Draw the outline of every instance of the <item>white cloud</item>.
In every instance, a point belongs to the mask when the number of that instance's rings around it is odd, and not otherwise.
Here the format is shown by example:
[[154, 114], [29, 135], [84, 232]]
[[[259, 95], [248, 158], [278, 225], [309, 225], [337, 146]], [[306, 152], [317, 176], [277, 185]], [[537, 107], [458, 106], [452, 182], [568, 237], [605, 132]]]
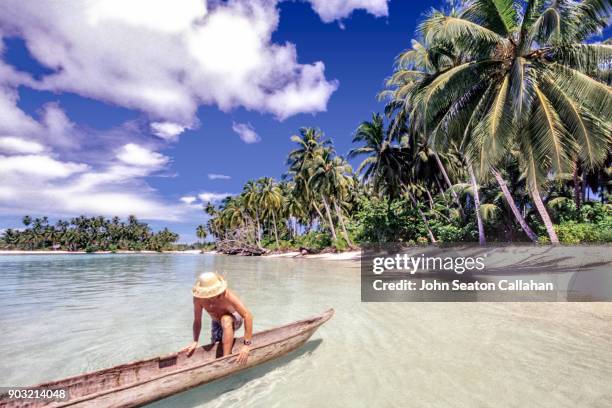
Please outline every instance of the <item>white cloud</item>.
[[124, 184], [129, 184], [140, 178], [145, 177], [152, 173], [157, 169], [140, 166], [128, 166], [121, 164], [112, 164], [108, 167], [87, 172], [75, 179], [71, 185], [71, 189], [76, 192], [77, 191], [87, 192], [99, 189], [101, 187], [110, 188], [117, 187]]
[[330, 22], [336, 20], [340, 20], [344, 18], [349, 17], [352, 12], [357, 9], [362, 9], [377, 17], [388, 16], [388, 0], [308, 0], [315, 11], [321, 18], [325, 22]]
[[197, 199], [195, 196], [184, 196], [180, 198], [180, 202], [181, 201], [184, 203], [189, 205], [190, 204], [194, 203]]
[[[226, 2], [198, 0], [167, 1], [163, 0], [89, 0], [76, 7], [69, 2], [42, 2], [34, 0], [5, 0], [0, 2], [0, 33], [22, 38], [32, 56], [52, 72], [35, 79], [0, 60], [0, 149], [4, 155], [0, 156], [0, 214], [22, 215], [27, 212], [55, 215], [94, 214], [125, 216], [131, 214], [147, 219], [178, 220], [197, 202], [195, 196], [184, 196], [190, 203], [167, 203], [145, 182], [144, 177], [160, 175], [171, 159], [158, 152], [161, 141], [143, 139], [141, 123], [127, 122], [118, 128], [104, 131], [85, 129], [72, 121], [56, 102], [44, 105], [36, 120], [18, 107], [18, 86], [57, 92], [69, 92], [144, 112], [152, 133], [166, 141], [175, 141], [184, 130], [197, 125], [196, 113], [200, 105], [214, 105], [225, 111], [238, 107], [272, 114], [281, 119], [300, 113], [325, 111], [328, 100], [339, 84], [327, 79], [323, 62], [299, 63], [296, 47], [288, 42], [282, 44], [272, 43], [272, 35], [280, 22], [276, 0], [230, 0]], [[346, 18], [355, 8], [362, 8], [375, 15], [386, 15], [386, 2], [350, 0], [344, 2], [311, 0], [313, 7], [324, 21]], [[234, 124], [245, 142], [259, 141], [259, 137], [249, 124]], [[220, 201], [231, 193], [203, 192], [196, 196], [203, 201]], [[5, 45], [0, 40], [0, 58]]]
[[170, 142], [177, 141], [179, 136], [186, 128], [186, 127], [176, 123], [168, 122], [154, 122], [150, 124], [153, 134], [165, 140]]
[[128, 143], [122, 147], [116, 157], [123, 162], [130, 165], [156, 168], [164, 165], [169, 161], [168, 157], [156, 152], [155, 152], [133, 143]]
[[76, 126], [67, 116], [58, 104], [52, 102], [44, 105], [42, 115], [42, 124], [44, 127], [44, 135], [42, 135], [49, 143], [62, 148], [77, 149], [80, 143], [76, 130]]
[[239, 135], [240, 139], [244, 142], [248, 144], [260, 142], [261, 139], [255, 131], [251, 124], [246, 124], [233, 122], [232, 126], [232, 130]]
[[31, 141], [16, 137], [6, 136], [8, 137], [0, 137], [0, 151], [7, 153], [40, 153], [44, 150], [44, 146], [36, 142]]
[[[0, 126], [10, 123], [15, 136], [0, 137], [0, 148], [5, 154], [0, 156], [0, 214], [21, 216], [25, 213], [38, 213], [53, 216], [73, 216], [77, 214], [119, 216], [134, 214], [145, 219], [178, 220], [191, 210], [182, 206], [165, 203], [143, 179], [162, 170], [169, 160], [166, 156], [134, 143], [124, 143], [137, 136], [123, 128], [105, 133], [96, 132], [86, 133], [71, 122], [57, 104], [47, 104], [41, 112], [41, 121], [37, 122], [17, 107], [15, 98], [3, 98], [0, 91], [0, 103], [20, 121], [11, 123], [3, 117], [0, 121]], [[46, 147], [38, 141], [45, 140]], [[117, 145], [122, 146], [117, 154]]]
[[210, 173], [207, 175], [209, 180], [227, 180], [231, 179], [231, 176], [220, 174]]
[[148, 219], [176, 220], [180, 218], [181, 212], [156, 200], [151, 200], [150, 197], [144, 197], [136, 193], [126, 191], [120, 192], [112, 191], [108, 192], [102, 191], [98, 191], [87, 194], [73, 194], [68, 190], [59, 190], [60, 198], [67, 198], [64, 203], [65, 209], [68, 213], [75, 214], [85, 211], [90, 214], [101, 214], [116, 215], [124, 217], [132, 214], [136, 214], [140, 217]]
[[184, 0], [177, 2], [158, 0], [90, 0], [76, 7], [69, 2], [42, 2], [35, 0], [5, 0], [0, 3], [0, 26], [24, 39], [31, 54], [44, 65], [56, 71], [31, 82], [28, 86], [45, 90], [74, 92], [78, 94], [146, 112], [155, 123], [169, 122], [181, 126], [192, 126], [196, 120], [196, 112], [199, 105], [215, 105], [224, 110], [240, 107], [273, 114], [280, 119], [299, 113], [324, 111], [330, 96], [337, 87], [337, 82], [325, 79], [323, 63], [299, 64], [294, 44], [274, 44], [271, 36], [278, 26], [279, 13], [274, 0], [212, 2], [207, 5], [203, 0]]
[[5, 156], [0, 155], [0, 172], [3, 176], [0, 180], [8, 184], [10, 178], [16, 176], [29, 175], [38, 177], [42, 179], [47, 179], [64, 178], [87, 170], [88, 166], [84, 164], [68, 162], [62, 162], [45, 155], [27, 155]]
[[[145, 219], [170, 220], [179, 220], [184, 216], [186, 209], [181, 206], [167, 204], [157, 196], [156, 192], [142, 182], [141, 178], [145, 174], [142, 169], [133, 173], [129, 173], [130, 168], [113, 165], [106, 169], [93, 170], [85, 164], [65, 163], [48, 158], [27, 161], [20, 156], [0, 157], [1, 166], [11, 163], [10, 172], [6, 172], [0, 167], [0, 214], [19, 215], [26, 213], [39, 213], [52, 216], [73, 216], [77, 214], [114, 216], [125, 216], [133, 214]], [[16, 162], [21, 166], [26, 166], [31, 171], [16, 171]], [[34, 163], [38, 167], [31, 167]]]
[[188, 28], [194, 21], [194, 16], [203, 16], [207, 13], [206, 2], [201, 0], [183, 0], [179, 2], [148, 0], [105, 0], [98, 2], [94, 2], [87, 12], [90, 22], [94, 25], [102, 24], [106, 22], [121, 21], [129, 25], [155, 30], [160, 30], [171, 33], [178, 33]]
[[40, 131], [40, 125], [33, 119], [17, 107], [18, 95], [16, 90], [7, 88], [0, 86], [0, 132], [6, 134], [18, 135], [25, 134], [31, 134]]
[[221, 193], [207, 192], [203, 192], [199, 194], [198, 193], [198, 197], [203, 203], [210, 202], [217, 202], [222, 200], [229, 196], [233, 196], [235, 194], [227, 193]]

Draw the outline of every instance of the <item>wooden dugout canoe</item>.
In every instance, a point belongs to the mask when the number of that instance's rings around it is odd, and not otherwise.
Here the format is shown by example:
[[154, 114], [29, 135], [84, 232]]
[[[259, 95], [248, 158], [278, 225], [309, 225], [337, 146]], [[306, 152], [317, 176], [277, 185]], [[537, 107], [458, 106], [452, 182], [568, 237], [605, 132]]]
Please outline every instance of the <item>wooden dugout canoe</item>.
[[[33, 408], [43, 407], [47, 408], [70, 407], [86, 408], [115, 407], [134, 407], [143, 405], [232, 374], [284, 355], [302, 346], [320, 326], [333, 316], [334, 310], [330, 309], [322, 314], [273, 329], [255, 333], [247, 364], [241, 366], [236, 362], [237, 354], [216, 358], [221, 352], [221, 344], [211, 344], [200, 347], [189, 357], [183, 352], [138, 361], [35, 386], [26, 388], [47, 389], [64, 389], [68, 391], [69, 399], [65, 401], [26, 401], [8, 400], [8, 394], [0, 395], [0, 408], [28, 407]], [[235, 340], [233, 351], [237, 351], [242, 343], [242, 337]]]

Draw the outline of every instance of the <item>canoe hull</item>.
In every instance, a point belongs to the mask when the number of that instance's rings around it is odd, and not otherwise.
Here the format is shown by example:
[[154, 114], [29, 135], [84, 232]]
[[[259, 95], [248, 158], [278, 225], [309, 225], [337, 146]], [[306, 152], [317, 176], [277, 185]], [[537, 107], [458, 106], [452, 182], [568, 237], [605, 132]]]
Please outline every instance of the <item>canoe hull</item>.
[[238, 365], [235, 357], [206, 365], [198, 368], [181, 373], [171, 374], [166, 377], [114, 393], [101, 396], [95, 399], [69, 405], [57, 405], [58, 407], [65, 406], [84, 408], [92, 408], [107, 407], [111, 408], [128, 407], [137, 407], [187, 390], [227, 376], [231, 375], [290, 353], [303, 345], [313, 335], [314, 329], [280, 343], [252, 351], [249, 355], [249, 359], [246, 365]]
[[[257, 333], [253, 337], [254, 344], [250, 351], [247, 363], [241, 366], [237, 362], [238, 354], [232, 354], [226, 357], [214, 358], [221, 353], [220, 343], [201, 347], [190, 357], [181, 353], [131, 363], [58, 381], [37, 385], [29, 388], [67, 389], [71, 398], [67, 401], [26, 401], [7, 400], [4, 396], [0, 396], [0, 408], [15, 408], [19, 407], [42, 408], [76, 407], [80, 408], [119, 407], [138, 407], [250, 368], [285, 355], [301, 347], [319, 327], [333, 316], [334, 310], [330, 309], [323, 314], [278, 328]], [[235, 340], [232, 353], [236, 353], [242, 343], [242, 337]]]

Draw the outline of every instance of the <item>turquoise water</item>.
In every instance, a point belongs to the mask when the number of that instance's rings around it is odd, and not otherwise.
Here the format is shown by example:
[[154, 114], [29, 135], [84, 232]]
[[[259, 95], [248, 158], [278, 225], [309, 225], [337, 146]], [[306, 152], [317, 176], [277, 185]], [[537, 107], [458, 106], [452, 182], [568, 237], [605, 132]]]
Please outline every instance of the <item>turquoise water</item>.
[[[374, 406], [435, 407], [612, 406], [612, 304], [600, 303], [395, 303], [361, 304], [358, 263], [308, 260], [232, 257], [183, 254], [117, 255], [46, 255], [0, 256], [0, 386], [25, 386], [177, 350], [191, 341], [192, 306], [190, 289], [196, 275], [203, 270], [219, 270], [255, 315], [255, 330], [262, 330], [335, 308], [336, 316], [322, 327], [302, 350], [279, 360], [150, 405], [156, 407], [304, 407], [369, 407]], [[204, 324], [203, 340], [209, 337], [209, 324]]]

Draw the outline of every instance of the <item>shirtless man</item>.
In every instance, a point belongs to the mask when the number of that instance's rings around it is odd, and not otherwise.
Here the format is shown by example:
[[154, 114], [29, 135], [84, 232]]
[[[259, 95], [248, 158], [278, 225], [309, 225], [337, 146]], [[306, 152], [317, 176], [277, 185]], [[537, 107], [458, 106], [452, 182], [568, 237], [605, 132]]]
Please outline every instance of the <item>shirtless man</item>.
[[244, 365], [247, 361], [251, 345], [253, 316], [235, 293], [227, 288], [227, 283], [221, 276], [214, 272], [205, 272], [199, 276], [192, 290], [194, 307], [193, 342], [181, 351], [186, 351], [188, 355], [192, 354], [198, 346], [201, 329], [202, 309], [206, 310], [212, 319], [212, 343], [222, 341], [223, 355], [230, 355], [233, 343], [235, 331], [239, 329], [243, 322], [245, 323], [243, 344], [240, 348], [237, 362]]

